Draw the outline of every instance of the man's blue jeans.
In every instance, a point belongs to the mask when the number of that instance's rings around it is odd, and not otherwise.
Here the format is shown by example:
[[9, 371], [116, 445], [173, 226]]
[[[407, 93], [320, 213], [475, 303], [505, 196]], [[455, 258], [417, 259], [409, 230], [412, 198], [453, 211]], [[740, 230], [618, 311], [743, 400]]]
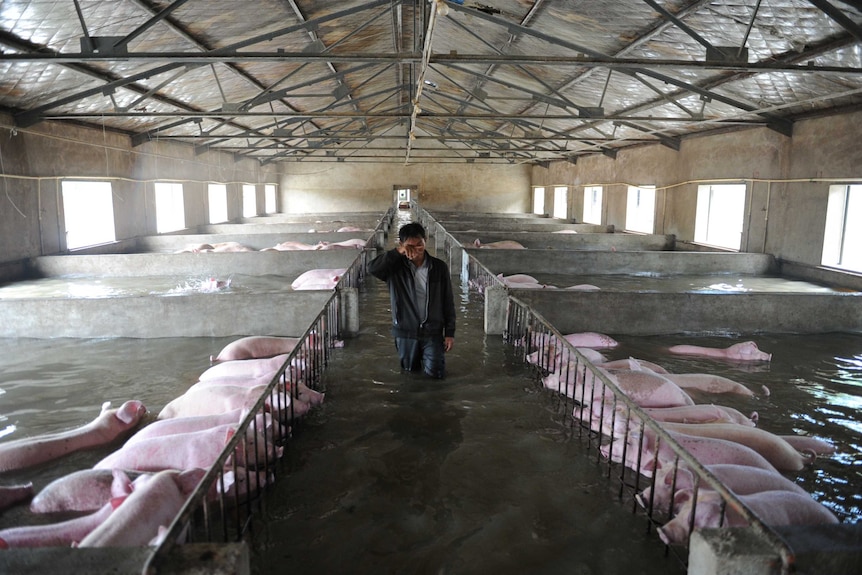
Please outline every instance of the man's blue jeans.
[[425, 337], [417, 339], [396, 337], [395, 344], [399, 354], [402, 369], [406, 371], [416, 371], [421, 367], [428, 376], [439, 379], [445, 377], [445, 362], [444, 341], [442, 335], [433, 337]]

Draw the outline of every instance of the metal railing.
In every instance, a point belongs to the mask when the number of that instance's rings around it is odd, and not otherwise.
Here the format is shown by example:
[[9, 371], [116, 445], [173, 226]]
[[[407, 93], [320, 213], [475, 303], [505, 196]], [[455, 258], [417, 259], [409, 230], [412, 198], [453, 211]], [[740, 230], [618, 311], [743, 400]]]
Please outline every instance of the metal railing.
[[144, 575], [155, 575], [175, 545], [191, 542], [228, 542], [242, 540], [261, 504], [260, 495], [277, 477], [280, 451], [301, 419], [296, 406], [301, 394], [320, 393], [321, 375], [329, 361], [332, 348], [338, 346], [344, 324], [342, 298], [344, 288], [359, 288], [364, 280], [368, 258], [374, 254], [374, 249], [364, 249], [341, 277], [333, 293], [248, 413], [217, 459], [211, 466], [145, 562], [142, 571]]
[[[714, 491], [721, 498], [719, 526], [725, 525], [728, 508], [732, 509], [767, 542], [779, 562], [782, 574], [791, 572], [795, 561], [793, 550], [781, 536], [766, 525], [726, 487], [610, 379], [564, 338], [552, 324], [523, 301], [510, 295], [504, 339], [521, 351], [524, 360], [534, 364], [544, 377], [543, 384], [560, 395], [563, 414], [586, 444], [588, 450], [595, 448], [597, 464], [606, 466], [607, 479], [612, 479], [616, 468], [620, 500], [628, 492], [633, 498], [633, 514], [641, 506], [648, 519], [648, 528], [663, 524], [678, 516], [687, 530], [684, 548], [696, 524], [698, 496], [701, 489]], [[693, 475], [689, 510], [675, 508], [673, 495], [676, 491], [679, 472], [683, 468]], [[656, 494], [670, 488], [668, 504], [657, 504]], [[661, 485], [657, 485], [659, 455], [663, 458]], [[683, 563], [686, 559], [675, 552], [677, 547], [669, 547]]]
[[473, 255], [468, 255], [466, 268], [467, 275], [466, 280], [470, 288], [482, 293], [489, 287], [506, 287], [506, 284], [495, 274], [477, 259]]
[[339, 294], [334, 292], [259, 398], [242, 421], [218, 458], [211, 466], [145, 562], [142, 573], [148, 575], [158, 573], [159, 567], [176, 544], [192, 542], [228, 542], [241, 540], [249, 527], [255, 512], [260, 508], [260, 494], [276, 479], [280, 452], [299, 420], [297, 405], [300, 395], [309, 393], [304, 387], [320, 392], [320, 377], [329, 360], [332, 344], [339, 338]]

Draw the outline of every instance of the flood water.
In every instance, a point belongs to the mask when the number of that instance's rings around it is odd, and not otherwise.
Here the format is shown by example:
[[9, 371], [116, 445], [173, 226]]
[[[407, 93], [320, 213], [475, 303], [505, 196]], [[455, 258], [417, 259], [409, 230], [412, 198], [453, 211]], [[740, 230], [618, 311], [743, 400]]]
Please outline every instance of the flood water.
[[266, 293], [292, 291], [291, 282], [296, 278], [274, 275], [265, 275], [255, 276], [240, 274], [234, 274], [227, 277], [183, 276], [145, 276], [123, 277], [63, 276], [33, 279], [0, 285], [0, 300], [62, 298], [107, 298], [153, 296], [179, 296], [212, 293]]
[[[555, 394], [542, 389], [535, 375], [499, 337], [483, 334], [483, 299], [455, 281], [458, 300], [458, 326], [455, 349], [447, 355], [448, 378], [439, 381], [400, 372], [390, 332], [389, 303], [385, 285], [369, 276], [360, 296], [360, 334], [335, 351], [323, 377], [327, 401], [299, 428], [284, 456], [284, 469], [265, 499], [263, 520], [256, 522], [251, 543], [253, 573], [415, 573], [658, 574], [685, 572], [675, 558], [667, 556], [655, 533], [646, 531], [646, 519], [617, 497], [618, 487], [560, 418]], [[758, 391], [765, 384], [772, 394], [748, 399], [712, 397], [704, 400], [760, 412], [760, 427], [776, 433], [807, 433], [833, 441], [840, 449], [793, 477], [846, 523], [862, 520], [862, 334], [778, 335], [764, 334], [751, 338], [774, 357], [770, 363], [736, 364], [667, 354], [667, 346], [685, 343], [723, 348], [740, 340], [720, 337], [616, 337], [622, 345], [606, 354], [610, 360], [632, 356], [654, 361], [677, 373], [707, 372], [728, 376]], [[234, 338], [0, 340], [0, 441], [74, 428], [95, 418], [103, 401], [143, 400], [154, 417], [165, 403], [184, 392], [209, 365], [209, 358]], [[54, 477], [93, 465], [115, 447], [72, 455], [42, 468], [0, 476], [3, 484], [32, 479], [38, 490]], [[36, 522], [23, 506], [0, 513], [0, 527]]]
[[287, 467], [267, 500], [265, 520], [253, 543], [253, 573], [520, 573], [601, 573], [662, 574], [685, 572], [674, 557], [666, 558], [655, 533], [646, 534], [646, 520], [619, 501], [614, 487], [558, 418], [554, 397], [538, 388], [534, 373], [516, 358], [500, 337], [483, 334], [483, 303], [477, 294], [461, 294], [455, 347], [447, 356], [447, 378], [441, 381], [401, 372], [389, 330], [391, 324], [387, 287], [371, 277], [360, 297], [361, 333], [337, 352], [324, 374], [327, 397], [322, 409], [311, 416], [292, 442], [285, 456]]

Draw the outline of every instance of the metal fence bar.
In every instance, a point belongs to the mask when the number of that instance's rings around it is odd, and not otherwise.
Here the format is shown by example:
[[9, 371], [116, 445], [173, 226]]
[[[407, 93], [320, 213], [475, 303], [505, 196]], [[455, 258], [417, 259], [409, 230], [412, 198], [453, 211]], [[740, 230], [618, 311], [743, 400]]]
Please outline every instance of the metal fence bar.
[[[471, 255], [467, 255], [468, 260], [466, 265], [468, 286], [480, 293], [484, 293], [487, 288], [492, 287], [506, 287], [502, 280], [477, 259]], [[460, 243], [458, 245], [460, 250]]]
[[[770, 544], [781, 561], [781, 573], [789, 573], [794, 563], [794, 552], [782, 537], [765, 524], [663, 428], [626, 395], [617, 385], [569, 343], [553, 325], [526, 303], [510, 295], [505, 340], [512, 345], [524, 347], [524, 358], [534, 364], [546, 378], [543, 383], [563, 396], [574, 400], [576, 406], [569, 412], [574, 424], [580, 427], [597, 449], [597, 463], [607, 462], [609, 479], [613, 465], [620, 464], [620, 499], [627, 488], [635, 495], [639, 492], [641, 478], [649, 479], [650, 497], [643, 507], [649, 520], [648, 526], [663, 519], [670, 519], [674, 516], [673, 501], [664, 509], [656, 510], [654, 506], [656, 466], [660, 452], [666, 447], [673, 452], [671, 495], [675, 491], [678, 468], [681, 461], [695, 478], [688, 524], [690, 537], [695, 520], [698, 490], [705, 484], [721, 497], [721, 521], [723, 525], [727, 505], [736, 512]], [[648, 433], [655, 438], [653, 449], [648, 450], [645, 441]], [[622, 419], [617, 417], [617, 409], [625, 409], [625, 425], [616, 425]], [[558, 374], [555, 386], [551, 374]], [[530, 355], [532, 349], [538, 350], [538, 355]], [[652, 457], [650, 465], [646, 463], [648, 455]], [[606, 418], [606, 409], [613, 410]], [[630, 424], [636, 422], [633, 430]]]
[[334, 292], [262, 394], [243, 420], [221, 454], [209, 469], [168, 529], [162, 541], [153, 548], [141, 572], [148, 575], [156, 573], [159, 564], [177, 543], [193, 541], [230, 541], [242, 539], [260, 502], [259, 494], [275, 479], [279, 451], [291, 435], [291, 427], [299, 423], [292, 408], [302, 384], [313, 389], [319, 388], [320, 376], [329, 358], [330, 346], [337, 336], [339, 328], [337, 310], [339, 304], [338, 293]]

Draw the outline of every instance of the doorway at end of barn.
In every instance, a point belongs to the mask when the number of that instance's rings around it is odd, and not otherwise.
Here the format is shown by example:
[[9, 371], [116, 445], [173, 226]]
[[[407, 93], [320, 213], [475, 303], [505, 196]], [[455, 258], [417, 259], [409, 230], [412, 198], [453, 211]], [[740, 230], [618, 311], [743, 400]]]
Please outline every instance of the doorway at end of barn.
[[418, 186], [414, 185], [394, 185], [393, 188], [394, 202], [399, 210], [409, 210], [411, 207], [411, 202], [415, 200], [418, 194], [417, 195]]

